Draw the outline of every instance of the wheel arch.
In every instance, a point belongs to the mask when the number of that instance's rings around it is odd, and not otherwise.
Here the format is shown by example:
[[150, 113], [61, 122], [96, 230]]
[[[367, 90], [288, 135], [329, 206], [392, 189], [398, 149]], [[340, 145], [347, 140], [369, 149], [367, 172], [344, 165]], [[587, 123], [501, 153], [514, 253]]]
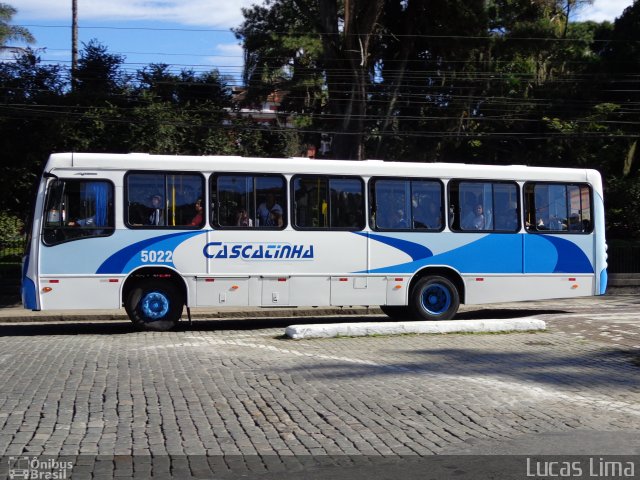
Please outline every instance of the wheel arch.
[[121, 294], [121, 302], [124, 306], [129, 294], [134, 287], [136, 283], [143, 279], [156, 278], [165, 280], [174, 284], [182, 295], [186, 305], [189, 305], [189, 290], [185, 279], [177, 271], [167, 267], [153, 266], [149, 266], [139, 268], [131, 272], [123, 283]]
[[453, 268], [448, 266], [427, 266], [417, 272], [412, 278], [409, 285], [408, 293], [410, 296], [416, 283], [421, 279], [429, 276], [438, 275], [445, 277], [452, 282], [455, 286], [457, 288], [460, 300], [460, 304], [464, 304], [466, 291], [464, 281], [460, 272]]

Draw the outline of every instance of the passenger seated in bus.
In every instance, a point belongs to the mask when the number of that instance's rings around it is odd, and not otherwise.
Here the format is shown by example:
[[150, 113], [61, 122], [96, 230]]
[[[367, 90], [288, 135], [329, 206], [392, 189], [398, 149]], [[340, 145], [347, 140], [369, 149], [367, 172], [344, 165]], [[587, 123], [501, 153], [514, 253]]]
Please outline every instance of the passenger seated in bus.
[[427, 204], [424, 210], [421, 202], [420, 221], [424, 226], [420, 228], [436, 229], [440, 229], [442, 225], [441, 214], [440, 209], [434, 200], [430, 200]]
[[513, 206], [509, 206], [504, 210], [496, 214], [495, 226], [497, 230], [510, 231], [515, 231], [518, 226], [518, 222], [517, 207], [512, 205]]
[[559, 219], [557, 215], [552, 215], [549, 220], [548, 225], [548, 229], [558, 231], [562, 230], [566, 230], [566, 225]]
[[164, 225], [164, 214], [162, 202], [162, 196], [158, 195], [154, 195], [151, 199], [152, 206], [150, 215], [149, 215], [147, 224], [159, 226]]
[[241, 209], [240, 209], [236, 217], [236, 226], [247, 227], [252, 227], [253, 223], [252, 219], [248, 216], [247, 210], [243, 208]]
[[568, 230], [576, 232], [576, 231], [580, 232], [583, 231], [583, 225], [577, 213], [574, 213], [569, 216], [568, 221]]
[[268, 194], [266, 200], [258, 206], [257, 211], [258, 226], [267, 226], [271, 212], [274, 208], [278, 208], [282, 213], [282, 207], [276, 203], [275, 196], [272, 194]]
[[271, 210], [265, 226], [276, 227], [283, 227], [283, 212], [280, 206], [276, 204]]
[[398, 229], [404, 229], [409, 227], [405, 218], [404, 217], [404, 212], [401, 208], [394, 211], [391, 222], [391, 228]]
[[89, 217], [80, 219], [73, 220], [68, 222], [68, 226], [77, 227], [94, 227], [95, 225], [95, 215]]
[[484, 211], [482, 204], [476, 204], [472, 211], [468, 212], [464, 218], [462, 222], [461, 226], [463, 230], [484, 230], [486, 227], [486, 222], [485, 218]]
[[192, 226], [201, 226], [203, 222], [203, 213], [204, 209], [203, 208], [202, 199], [198, 199], [195, 203], [195, 206], [194, 206], [196, 213], [191, 222], [187, 225]]

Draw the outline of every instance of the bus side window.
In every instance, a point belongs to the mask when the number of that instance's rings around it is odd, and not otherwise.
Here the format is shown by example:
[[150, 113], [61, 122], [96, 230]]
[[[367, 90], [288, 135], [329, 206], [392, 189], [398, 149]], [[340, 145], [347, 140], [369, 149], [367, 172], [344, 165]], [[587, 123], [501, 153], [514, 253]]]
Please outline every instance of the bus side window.
[[516, 183], [504, 181], [452, 180], [449, 185], [449, 199], [450, 205], [455, 207], [449, 212], [453, 214], [452, 231], [472, 232], [477, 231], [490, 231], [506, 233], [518, 232], [520, 225], [518, 205], [518, 187]]
[[196, 204], [198, 200], [203, 198], [204, 188], [204, 177], [200, 174], [189, 174], [178, 172], [128, 172], [125, 178], [126, 201], [128, 206], [126, 213], [125, 223], [130, 227], [145, 228], [200, 228], [204, 226], [205, 220], [203, 212], [198, 215]]
[[590, 233], [593, 227], [591, 221], [591, 189], [586, 185], [535, 182], [530, 182], [525, 185], [525, 226], [528, 231], [533, 232], [539, 231], [547, 233]]
[[334, 177], [323, 175], [300, 175], [293, 178], [292, 183], [292, 196], [294, 200], [294, 227], [302, 229], [316, 229], [361, 230], [365, 225], [364, 210], [364, 183], [359, 177]]
[[282, 229], [286, 225], [287, 215], [285, 188], [286, 183], [284, 177], [277, 175], [267, 175], [226, 173], [212, 176], [210, 182], [212, 213], [212, 222], [215, 226], [223, 228], [261, 228]]

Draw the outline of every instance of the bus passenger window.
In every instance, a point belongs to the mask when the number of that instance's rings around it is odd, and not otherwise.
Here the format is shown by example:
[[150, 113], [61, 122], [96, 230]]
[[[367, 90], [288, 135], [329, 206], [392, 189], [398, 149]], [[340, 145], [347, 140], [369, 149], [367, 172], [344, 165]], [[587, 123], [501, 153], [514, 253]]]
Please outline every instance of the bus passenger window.
[[364, 187], [363, 182], [360, 178], [350, 177], [336, 177], [303, 175], [294, 177], [292, 183], [294, 203], [293, 207], [294, 221], [294, 227], [301, 229], [326, 229], [349, 230], [361, 230], [364, 226]]
[[286, 224], [286, 209], [285, 180], [281, 175], [265, 175], [235, 174], [217, 174], [211, 178], [212, 212], [212, 223], [221, 228], [269, 228], [282, 229]]
[[442, 186], [441, 181], [421, 179], [377, 178], [371, 181], [371, 208], [372, 228], [380, 230], [415, 230], [438, 231], [442, 229], [444, 225]]
[[129, 227], [154, 228], [202, 228], [205, 222], [204, 210], [198, 211], [199, 205], [203, 210], [204, 178], [199, 174], [194, 174], [155, 172], [129, 172], [125, 178], [127, 209], [125, 222]]
[[590, 233], [593, 228], [591, 221], [591, 189], [586, 185], [547, 183], [531, 183], [525, 184], [525, 226], [529, 232], [539, 231], [549, 233]]
[[449, 193], [449, 204], [455, 206], [452, 212], [453, 218], [451, 225], [452, 230], [465, 232], [488, 231], [510, 233], [517, 232], [520, 228], [519, 202], [517, 184], [510, 182], [461, 181], [455, 180], [450, 182]]

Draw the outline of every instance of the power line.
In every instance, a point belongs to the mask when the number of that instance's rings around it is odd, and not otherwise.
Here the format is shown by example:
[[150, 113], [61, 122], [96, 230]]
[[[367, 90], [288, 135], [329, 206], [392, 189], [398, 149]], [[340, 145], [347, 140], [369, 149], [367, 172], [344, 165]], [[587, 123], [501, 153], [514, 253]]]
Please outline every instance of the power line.
[[[364, 36], [402, 38], [418, 38], [452, 40], [498, 40], [521, 41], [535, 41], [568, 43], [572, 42], [587, 43], [617, 43], [640, 42], [640, 40], [628, 39], [621, 40], [609, 39], [585, 39], [565, 37], [561, 38], [553, 37], [518, 37], [507, 34], [481, 35], [446, 35], [424, 34], [407, 34], [376, 32], [372, 32], [365, 34], [345, 34], [339, 31], [338, 36], [352, 35], [357, 37]], [[128, 31], [170, 31], [190, 33], [233, 33], [232, 29], [196, 28], [142, 27], [107, 26], [86, 25], [77, 27], [80, 29]], [[328, 36], [335, 36], [335, 33], [278, 31], [269, 30], [264, 33], [289, 37]], [[28, 28], [58, 28], [69, 29], [71, 25], [22, 24], [17, 26]]]

